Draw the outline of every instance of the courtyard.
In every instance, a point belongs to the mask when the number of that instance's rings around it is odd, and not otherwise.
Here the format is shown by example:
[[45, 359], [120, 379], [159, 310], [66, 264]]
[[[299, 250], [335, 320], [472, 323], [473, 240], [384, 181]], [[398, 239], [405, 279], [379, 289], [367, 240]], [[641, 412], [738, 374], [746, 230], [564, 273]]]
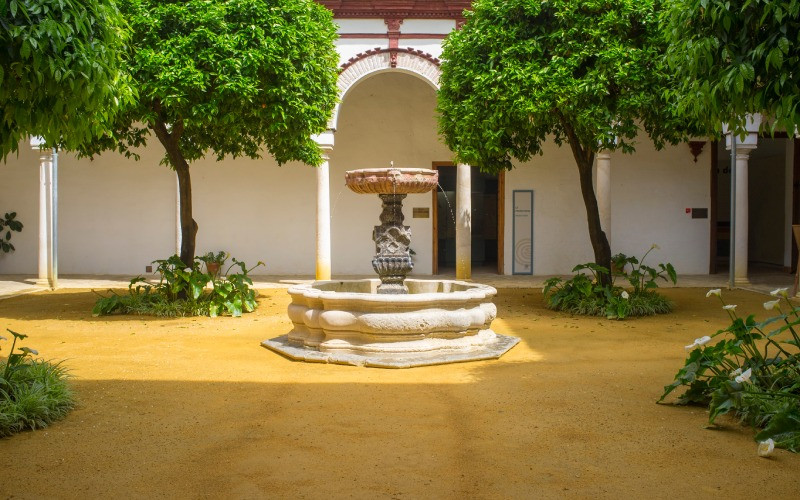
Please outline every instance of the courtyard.
[[[756, 492], [774, 498], [791, 498], [800, 488], [797, 455], [779, 449], [767, 459], [758, 457], [752, 430], [727, 417], [708, 429], [706, 408], [654, 404], [685, 358], [684, 344], [727, 326], [728, 320], [718, 301], [705, 299], [706, 288], [664, 288], [664, 294], [677, 304], [673, 314], [617, 321], [593, 317], [575, 317], [545, 309], [540, 288], [523, 288], [498, 285], [498, 319], [492, 324], [496, 332], [521, 337], [521, 342], [499, 360], [397, 370], [293, 362], [261, 347], [260, 342], [292, 329], [284, 311], [290, 299], [283, 288], [260, 288], [259, 309], [240, 318], [163, 318], [128, 316], [91, 317], [96, 295], [86, 288], [38, 292], [0, 300], [1, 325], [31, 335], [26, 341], [47, 359], [63, 360], [70, 369], [79, 407], [53, 426], [0, 441], [0, 453], [5, 459], [0, 474], [0, 496], [9, 498], [150, 497], [416, 498], [633, 497], [664, 498], [734, 497]], [[723, 292], [727, 301], [763, 319], [765, 294], [739, 290]]]

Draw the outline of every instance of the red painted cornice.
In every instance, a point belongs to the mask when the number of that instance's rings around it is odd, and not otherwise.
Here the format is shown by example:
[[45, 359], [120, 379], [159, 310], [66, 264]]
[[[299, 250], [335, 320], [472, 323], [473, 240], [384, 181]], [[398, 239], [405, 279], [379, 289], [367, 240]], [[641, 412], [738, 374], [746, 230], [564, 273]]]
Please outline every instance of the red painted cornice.
[[333, 11], [336, 18], [382, 18], [393, 17], [397, 18], [450, 19], [461, 20], [463, 10], [469, 9], [471, 4], [470, 0], [316, 0]]

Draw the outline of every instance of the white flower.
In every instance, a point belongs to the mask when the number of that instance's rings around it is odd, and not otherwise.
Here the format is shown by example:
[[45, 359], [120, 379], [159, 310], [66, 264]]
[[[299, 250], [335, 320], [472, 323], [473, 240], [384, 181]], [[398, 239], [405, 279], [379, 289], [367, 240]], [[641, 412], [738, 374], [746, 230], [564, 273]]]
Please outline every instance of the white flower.
[[735, 310], [737, 306], [738, 305], [730, 304], [723, 306], [724, 311], [725, 310]]
[[8, 340], [6, 337], [0, 336], [0, 340]]
[[731, 372], [730, 372], [729, 376], [731, 377], [735, 377], [741, 374], [742, 373], [742, 369], [741, 368], [737, 368], [737, 369]]
[[745, 382], [749, 381], [752, 374], [752, 370], [749, 368], [740, 375], [739, 375], [735, 377], [735, 381], [739, 383]]
[[661, 250], [660, 249], [659, 245], [655, 244], [657, 243], [654, 243], [651, 245], [651, 249]]
[[706, 297], [708, 298], [712, 296], [712, 295], [721, 296], [721, 289], [717, 288], [719, 289], [712, 289], [707, 292]]
[[788, 288], [784, 287], [785, 288], [778, 288], [770, 292], [770, 295], [775, 296], [781, 296], [785, 297], [788, 295], [787, 292]]
[[758, 447], [758, 455], [762, 457], [769, 456], [774, 450], [774, 442], [772, 438], [770, 438], [765, 441], [759, 442]]
[[26, 347], [21, 347], [20, 350], [28, 354], [38, 355], [39, 354], [37, 350]]
[[703, 336], [703, 337], [695, 339], [693, 343], [685, 346], [685, 350], [689, 351], [695, 348], [695, 347], [699, 347], [711, 341], [711, 337], [709, 336]]
[[627, 300], [629, 299], [629, 295], [627, 291], [622, 291], [621, 296], [623, 299]]
[[764, 303], [763, 306], [766, 310], [773, 310], [780, 303], [780, 299], [776, 299], [776, 300], [769, 301]]

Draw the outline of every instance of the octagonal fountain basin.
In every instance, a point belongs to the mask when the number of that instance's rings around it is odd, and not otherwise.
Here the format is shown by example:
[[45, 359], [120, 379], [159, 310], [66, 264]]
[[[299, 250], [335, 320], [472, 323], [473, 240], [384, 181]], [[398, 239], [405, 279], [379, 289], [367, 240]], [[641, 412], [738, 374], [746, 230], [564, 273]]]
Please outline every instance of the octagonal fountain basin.
[[492, 301], [497, 291], [491, 286], [451, 280], [404, 280], [409, 292], [401, 295], [377, 294], [380, 279], [325, 281], [293, 286], [288, 290], [292, 300], [287, 310], [294, 327], [288, 334], [262, 342], [263, 346], [295, 360], [390, 368], [401, 368], [488, 359], [497, 359], [518, 343], [519, 338], [496, 334], [490, 327], [498, 312]]

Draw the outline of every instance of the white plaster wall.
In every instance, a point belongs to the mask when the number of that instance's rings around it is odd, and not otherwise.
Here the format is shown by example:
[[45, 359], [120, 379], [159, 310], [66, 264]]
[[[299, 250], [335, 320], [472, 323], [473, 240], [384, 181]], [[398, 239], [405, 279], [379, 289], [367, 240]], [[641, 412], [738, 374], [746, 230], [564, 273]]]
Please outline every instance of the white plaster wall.
[[420, 50], [437, 58], [441, 57], [442, 49], [441, 44], [442, 40], [432, 39], [403, 39], [399, 41], [399, 46], [402, 48], [412, 48], [416, 50]]
[[8, 254], [0, 253], [0, 274], [16, 274], [20, 273], [33, 274], [37, 272], [38, 260], [38, 221], [39, 213], [38, 209], [39, 191], [39, 153], [32, 150], [23, 142], [19, 156], [9, 156], [6, 163], [0, 162], [0, 214], [17, 211], [17, 219], [23, 223], [23, 230], [19, 233], [12, 233], [11, 243], [15, 245], [16, 251]]
[[405, 19], [399, 28], [402, 34], [447, 34], [456, 28], [456, 20], [435, 19]]
[[359, 53], [363, 53], [369, 50], [375, 49], [376, 47], [383, 48], [388, 48], [388, 39], [384, 38], [364, 39], [359, 38], [357, 39], [338, 39], [336, 43], [337, 50], [340, 55], [339, 61], [341, 66], [351, 58], [355, 56]]
[[257, 274], [313, 274], [315, 263], [316, 176], [315, 168], [299, 163], [290, 163], [279, 167], [271, 157], [265, 154], [262, 160], [240, 159], [217, 162], [210, 158], [192, 165], [193, 185], [194, 215], [199, 227], [197, 238], [197, 256], [212, 251], [224, 250], [251, 266], [261, 260], [267, 265], [253, 272]]
[[[652, 146], [643, 140], [634, 155], [612, 154], [611, 181], [611, 252], [640, 256], [654, 243], [661, 247], [648, 255], [648, 263], [671, 262], [680, 273], [701, 274], [708, 272], [709, 232], [709, 219], [693, 219], [685, 212], [685, 208], [708, 208], [709, 202], [708, 152], [703, 152], [696, 165], [684, 144], [657, 153]], [[510, 275], [513, 255], [512, 225], [513, 221], [512, 195], [513, 189], [534, 189], [534, 275], [569, 274], [574, 265], [593, 260], [584, 205], [580, 191], [577, 168], [568, 146], [559, 148], [551, 142], [545, 145], [544, 154], [509, 172], [506, 177], [505, 272]]]
[[[366, 78], [347, 94], [343, 102], [330, 163], [332, 218], [332, 267], [334, 276], [346, 274], [372, 274], [371, 260], [374, 254], [374, 244], [371, 239], [372, 228], [379, 223], [381, 202], [377, 196], [361, 195], [350, 192], [344, 185], [345, 171], [362, 168], [388, 167], [391, 160], [395, 167], [430, 168], [433, 161], [449, 161], [451, 154], [438, 138], [434, 111], [436, 95], [431, 86], [420, 78], [405, 73], [389, 71], [377, 74]], [[408, 195], [404, 203], [405, 223], [412, 228], [412, 247], [416, 252], [414, 274], [430, 274], [432, 254], [432, 219], [412, 219], [412, 207], [426, 207], [432, 215], [432, 194]]]
[[338, 27], [338, 33], [387, 33], [387, 27], [383, 19], [379, 18], [365, 19], [338, 19], [338, 18], [333, 21]]

